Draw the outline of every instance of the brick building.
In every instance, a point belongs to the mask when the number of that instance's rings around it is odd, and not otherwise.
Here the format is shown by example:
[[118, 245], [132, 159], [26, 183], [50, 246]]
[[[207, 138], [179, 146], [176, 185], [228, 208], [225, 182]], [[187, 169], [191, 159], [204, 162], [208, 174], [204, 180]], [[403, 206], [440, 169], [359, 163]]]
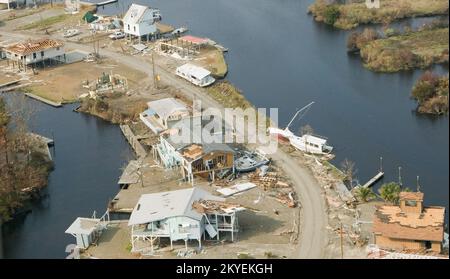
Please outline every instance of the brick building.
[[386, 205], [378, 207], [374, 216], [373, 229], [375, 244], [384, 249], [390, 249], [400, 251], [404, 250], [413, 251], [430, 251], [436, 253], [441, 252], [444, 235], [444, 225], [445, 207], [432, 206], [428, 207], [423, 207], [423, 200], [424, 194], [420, 192], [400, 192], [400, 206]]

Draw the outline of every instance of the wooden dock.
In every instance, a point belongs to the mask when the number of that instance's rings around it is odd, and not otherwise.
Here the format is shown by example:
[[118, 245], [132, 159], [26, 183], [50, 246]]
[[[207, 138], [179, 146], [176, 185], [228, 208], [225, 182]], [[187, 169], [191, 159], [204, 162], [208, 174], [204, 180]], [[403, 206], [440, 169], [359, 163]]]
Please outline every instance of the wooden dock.
[[147, 152], [138, 139], [138, 136], [135, 136], [131, 129], [128, 125], [120, 125], [120, 128], [123, 134], [130, 144], [138, 157], [145, 157], [147, 156]]
[[98, 2], [100, 3], [95, 3], [95, 4], [98, 8], [99, 6], [103, 6], [114, 3], [118, 2], [118, 0], [105, 0], [107, 1]]
[[49, 105], [56, 107], [61, 107], [62, 105], [62, 103], [60, 102], [54, 102], [49, 100], [33, 94], [31, 93], [25, 93], [25, 95], [29, 97], [37, 100]]
[[384, 172], [381, 171], [379, 172], [372, 178], [366, 183], [361, 187], [367, 188], [373, 186], [373, 184], [374, 184], [384, 176]]
[[1, 84], [0, 85], [0, 89], [11, 86], [11, 85], [15, 85], [21, 81], [19, 80], [13, 80], [15, 81], [8, 82]]

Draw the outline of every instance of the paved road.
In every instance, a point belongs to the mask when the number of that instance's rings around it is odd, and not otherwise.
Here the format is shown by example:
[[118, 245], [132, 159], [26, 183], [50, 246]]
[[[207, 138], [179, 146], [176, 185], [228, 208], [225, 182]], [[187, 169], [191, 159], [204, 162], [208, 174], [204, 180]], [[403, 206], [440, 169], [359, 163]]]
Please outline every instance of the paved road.
[[[298, 245], [298, 249], [296, 249], [296, 257], [301, 258], [323, 258], [325, 255], [325, 248], [327, 241], [327, 234], [326, 230], [327, 218], [326, 206], [321, 191], [321, 187], [308, 168], [300, 165], [285, 152], [278, 150], [276, 153], [271, 155], [273, 160], [283, 167], [284, 170], [291, 180], [299, 197], [302, 209], [300, 219], [300, 231]], [[159, 65], [156, 65], [156, 70], [161, 78], [162, 82], [181, 89], [181, 93], [192, 99], [196, 98], [202, 100], [202, 108], [210, 107], [222, 108], [223, 106], [207, 95], [203, 89], [194, 86], [176, 76]], [[99, 54], [113, 59], [127, 66], [141, 71], [151, 76], [153, 75], [151, 65], [143, 59], [136, 56], [131, 56], [111, 51], [105, 49], [101, 49]], [[66, 45], [70, 48], [78, 49], [84, 51], [91, 52], [92, 48], [89, 46], [67, 42]], [[0, 29], [0, 34], [6, 37], [13, 37], [22, 39], [31, 37], [31, 35], [3, 32]]]

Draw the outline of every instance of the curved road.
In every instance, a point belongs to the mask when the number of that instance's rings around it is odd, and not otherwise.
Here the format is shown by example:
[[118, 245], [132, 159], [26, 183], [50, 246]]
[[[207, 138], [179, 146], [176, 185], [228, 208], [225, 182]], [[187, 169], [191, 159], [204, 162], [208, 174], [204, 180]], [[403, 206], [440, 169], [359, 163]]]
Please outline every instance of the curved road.
[[[325, 248], [327, 241], [327, 233], [326, 229], [327, 219], [327, 215], [326, 208], [320, 185], [306, 166], [302, 166], [283, 151], [279, 149], [276, 153], [271, 155], [273, 160], [277, 162], [284, 170], [294, 184], [296, 192], [299, 197], [301, 206], [299, 238], [295, 256], [299, 258], [312, 258], [316, 259], [325, 257]], [[159, 65], [155, 58], [155, 67], [163, 82], [181, 90], [181, 93], [192, 99], [200, 99], [203, 107], [223, 108], [223, 106], [210, 97], [203, 89], [196, 87], [185, 81], [179, 78]], [[111, 51], [105, 49], [101, 49], [100, 54], [115, 60], [127, 66], [143, 72], [151, 76], [153, 75], [151, 65], [144, 60], [133, 56]], [[37, 36], [33, 34], [23, 34], [0, 31], [2, 36], [18, 40]], [[88, 52], [92, 52], [92, 47], [76, 43], [66, 42], [67, 47]]]

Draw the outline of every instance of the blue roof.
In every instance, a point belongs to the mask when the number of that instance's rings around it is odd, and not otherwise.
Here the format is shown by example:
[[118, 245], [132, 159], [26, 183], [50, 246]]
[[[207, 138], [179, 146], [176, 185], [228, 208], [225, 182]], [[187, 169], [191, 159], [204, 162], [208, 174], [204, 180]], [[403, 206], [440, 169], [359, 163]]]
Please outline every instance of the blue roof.
[[144, 114], [149, 115], [155, 115], [156, 113], [153, 109], [149, 108], [143, 112]]

